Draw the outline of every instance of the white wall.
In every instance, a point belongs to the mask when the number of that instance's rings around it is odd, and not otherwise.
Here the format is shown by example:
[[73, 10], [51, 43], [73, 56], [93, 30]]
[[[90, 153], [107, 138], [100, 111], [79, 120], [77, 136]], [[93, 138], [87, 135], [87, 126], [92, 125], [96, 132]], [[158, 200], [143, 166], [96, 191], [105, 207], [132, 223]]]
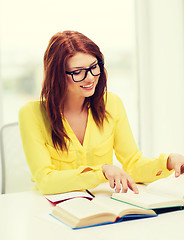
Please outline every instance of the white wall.
[[[3, 107], [2, 102], [2, 88], [1, 73], [1, 68], [0, 71], [0, 129], [2, 125], [3, 120], [2, 122], [2, 105]], [[1, 158], [1, 153], [0, 156], [0, 194], [2, 189], [1, 183], [2, 185], [2, 178], [1, 180], [2, 173]], [[1, 142], [0, 144], [0, 152], [1, 150]]]
[[183, 138], [184, 134], [184, 53], [184, 36], [183, 31], [184, 27], [183, 10], [183, 0], [138, 0], [136, 3], [136, 13], [137, 33], [138, 53], [139, 77], [140, 101], [140, 124], [141, 150], [143, 150], [145, 156], [156, 155], [162, 152], [170, 153], [171, 152], [175, 152], [184, 153], [184, 142]]
[[3, 116], [3, 112], [2, 105], [3, 107], [2, 100], [2, 83], [1, 72], [1, 68], [0, 71], [0, 128], [2, 126], [3, 118], [2, 120]]

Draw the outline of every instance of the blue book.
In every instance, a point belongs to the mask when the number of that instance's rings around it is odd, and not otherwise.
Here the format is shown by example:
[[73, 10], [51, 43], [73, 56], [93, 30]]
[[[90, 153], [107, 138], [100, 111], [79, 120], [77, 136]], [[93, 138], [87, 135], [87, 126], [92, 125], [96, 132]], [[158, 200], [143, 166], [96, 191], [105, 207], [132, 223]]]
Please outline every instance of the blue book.
[[111, 224], [124, 221], [143, 218], [148, 217], [152, 217], [157, 216], [156, 212], [152, 210], [148, 210], [131, 205], [118, 201], [114, 200], [109, 197], [97, 197], [91, 200], [84, 198], [77, 198], [68, 200], [58, 204], [53, 208], [51, 215], [60, 221], [70, 226], [71, 228], [76, 229], [98, 226], [99, 225]]

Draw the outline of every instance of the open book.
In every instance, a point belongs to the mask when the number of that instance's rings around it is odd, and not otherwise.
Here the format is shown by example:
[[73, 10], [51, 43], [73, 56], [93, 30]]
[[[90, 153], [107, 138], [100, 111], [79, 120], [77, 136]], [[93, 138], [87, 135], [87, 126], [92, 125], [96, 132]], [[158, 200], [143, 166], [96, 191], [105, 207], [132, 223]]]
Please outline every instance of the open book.
[[126, 193], [113, 193], [112, 196], [113, 199], [128, 203], [137, 206], [147, 209], [148, 209], [170, 208], [184, 206], [184, 174], [177, 178], [176, 179], [174, 175], [172, 175], [166, 178], [162, 179], [161, 179], [149, 184], [149, 185], [144, 188], [146, 189], [142, 191], [138, 194], [134, 194], [131, 190]]
[[113, 200], [107, 197], [102, 197], [100, 198], [95, 198], [91, 201], [85, 198], [77, 198], [68, 200], [63, 202], [56, 205], [53, 210], [51, 215], [61, 221], [70, 226], [74, 229], [92, 226], [107, 224], [115, 222], [119, 222], [128, 219], [138, 218], [145, 217], [158, 216], [153, 210], [146, 210], [124, 203]]

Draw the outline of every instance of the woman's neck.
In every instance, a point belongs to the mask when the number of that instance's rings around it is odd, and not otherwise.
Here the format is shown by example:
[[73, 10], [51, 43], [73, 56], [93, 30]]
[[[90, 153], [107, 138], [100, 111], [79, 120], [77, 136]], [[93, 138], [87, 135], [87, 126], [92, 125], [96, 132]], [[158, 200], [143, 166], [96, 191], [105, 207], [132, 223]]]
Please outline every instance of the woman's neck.
[[83, 107], [84, 102], [85, 98], [68, 98], [65, 103], [64, 108], [64, 112], [67, 112], [80, 113], [84, 110]]

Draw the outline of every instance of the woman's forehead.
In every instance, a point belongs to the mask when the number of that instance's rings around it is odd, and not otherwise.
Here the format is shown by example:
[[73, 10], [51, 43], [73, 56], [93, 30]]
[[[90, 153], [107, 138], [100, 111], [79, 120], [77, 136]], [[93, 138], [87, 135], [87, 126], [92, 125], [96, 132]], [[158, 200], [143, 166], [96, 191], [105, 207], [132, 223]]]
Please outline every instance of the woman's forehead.
[[93, 55], [77, 52], [79, 53], [77, 53], [73, 56], [68, 59], [66, 64], [68, 69], [71, 71], [74, 70], [71, 68], [76, 68], [74, 69], [81, 68], [85, 68], [89, 67], [89, 66], [97, 61], [96, 57], [93, 56]]

